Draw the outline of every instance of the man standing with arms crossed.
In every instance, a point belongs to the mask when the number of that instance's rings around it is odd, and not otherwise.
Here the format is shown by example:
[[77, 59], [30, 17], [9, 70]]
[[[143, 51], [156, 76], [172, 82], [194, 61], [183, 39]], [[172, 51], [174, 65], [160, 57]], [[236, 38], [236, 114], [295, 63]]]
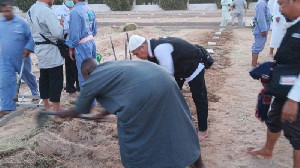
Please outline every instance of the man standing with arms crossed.
[[61, 92], [63, 88], [63, 67], [64, 61], [59, 50], [57, 46], [46, 42], [46, 40], [44, 37], [55, 43], [57, 40], [63, 36], [63, 27], [61, 26], [57, 17], [51, 9], [51, 7], [55, 0], [37, 0], [36, 3], [31, 6], [27, 13], [27, 21], [29, 25], [34, 41], [36, 45], [35, 49], [35, 53], [37, 56], [39, 62], [40, 74], [39, 86], [40, 90], [40, 95], [45, 107], [45, 109], [49, 109], [51, 105], [49, 99], [52, 103], [53, 107], [53, 111], [57, 112], [60, 108], [60, 102]]

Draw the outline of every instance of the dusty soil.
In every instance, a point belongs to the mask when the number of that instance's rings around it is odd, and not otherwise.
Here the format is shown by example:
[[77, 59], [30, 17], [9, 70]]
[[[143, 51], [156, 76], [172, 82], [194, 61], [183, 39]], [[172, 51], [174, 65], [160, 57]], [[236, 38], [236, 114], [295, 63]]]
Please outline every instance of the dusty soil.
[[[246, 148], [251, 146], [260, 147], [265, 143], [266, 126], [254, 117], [254, 111], [257, 95], [261, 87], [260, 83], [251, 79], [249, 75], [251, 56], [251, 47], [253, 39], [251, 28], [233, 28], [229, 27], [224, 31], [218, 40], [212, 40], [212, 37], [219, 27], [211, 29], [181, 29], [177, 27], [173, 29], [165, 30], [154, 27], [144, 27], [137, 30], [128, 32], [129, 35], [138, 34], [148, 38], [163, 36], [173, 36], [183, 38], [192, 43], [201, 45], [207, 48], [212, 48], [216, 53], [212, 55], [215, 60], [213, 67], [206, 71], [206, 84], [208, 89], [209, 105], [209, 137], [200, 143], [204, 162], [210, 168], [236, 167], [243, 168], [249, 167], [258, 168], [279, 168], [292, 166], [292, 148], [286, 139], [282, 136], [275, 147], [273, 159], [267, 160], [250, 156], [245, 153]], [[23, 113], [7, 122], [0, 130], [0, 167], [88, 167], [119, 168], [123, 167], [120, 161], [116, 120], [115, 116], [108, 116], [114, 121], [97, 124], [93, 122], [76, 119], [70, 121], [54, 118], [42, 129], [36, 129], [36, 115], [39, 108], [19, 108]], [[109, 37], [112, 37], [118, 60], [123, 60], [125, 56], [124, 44], [127, 34], [107, 27], [101, 27], [96, 38], [97, 49], [103, 56], [103, 61], [109, 61], [114, 60]], [[187, 85], [185, 85], [183, 93], [190, 107], [194, 122], [197, 123], [195, 107]], [[62, 103], [65, 108], [71, 107], [75, 101], [63, 93]], [[260, 57], [260, 62], [271, 60], [268, 56], [268, 44]], [[219, 22], [219, 10], [217, 14], [209, 13], [213, 22]], [[215, 41], [217, 46], [207, 46], [208, 41]], [[121, 18], [112, 17], [110, 22], [122, 21]], [[23, 86], [21, 92], [28, 92], [27, 87]], [[34, 69], [36, 69], [36, 59], [33, 55]], [[190, 17], [188, 12], [182, 12], [183, 16]]]

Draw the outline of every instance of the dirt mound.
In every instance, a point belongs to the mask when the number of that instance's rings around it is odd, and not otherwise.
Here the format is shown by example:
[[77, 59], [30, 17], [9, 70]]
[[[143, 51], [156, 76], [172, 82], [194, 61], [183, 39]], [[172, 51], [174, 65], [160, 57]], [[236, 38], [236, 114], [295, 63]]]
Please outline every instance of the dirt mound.
[[[95, 167], [116, 168], [123, 167], [120, 160], [116, 120], [115, 116], [109, 116], [114, 121], [97, 124], [91, 121], [87, 121], [78, 119], [74, 119], [70, 121], [54, 118], [41, 130], [35, 129], [35, 122], [34, 116], [37, 111], [32, 109], [20, 116], [10, 121], [16, 124], [4, 126], [1, 130], [10, 129], [15, 126], [16, 132], [24, 132], [19, 135], [15, 134], [0, 140], [0, 167], [87, 167]], [[148, 39], [163, 36], [174, 36], [182, 38], [192, 43], [201, 45], [207, 48], [207, 44], [216, 30], [203, 30], [199, 31], [191, 29], [187, 29], [170, 31], [165, 31], [152, 27], [148, 27], [129, 32], [129, 36], [135, 34], [141, 35]], [[206, 71], [206, 81], [208, 89], [209, 102], [215, 102], [219, 101], [219, 97], [215, 93], [221, 88], [225, 78], [222, 70], [228, 66], [230, 62], [224, 55], [227, 51], [220, 46], [214, 46], [215, 53], [213, 56], [215, 63], [210, 69]], [[102, 34], [96, 38], [96, 43], [98, 50], [103, 56], [103, 61], [109, 61], [114, 59], [110, 41], [110, 36], [112, 38], [118, 60], [123, 60], [125, 53], [124, 43], [126, 39], [126, 33], [119, 32], [107, 27], [100, 30]], [[190, 107], [196, 125], [197, 125], [196, 112], [192, 97], [187, 85], [185, 85], [184, 95]], [[62, 100], [64, 109], [72, 106], [74, 100], [69, 99], [64, 92]], [[224, 36], [217, 41], [220, 45], [231, 37], [230, 32], [224, 32]], [[24, 125], [24, 130], [16, 125]]]

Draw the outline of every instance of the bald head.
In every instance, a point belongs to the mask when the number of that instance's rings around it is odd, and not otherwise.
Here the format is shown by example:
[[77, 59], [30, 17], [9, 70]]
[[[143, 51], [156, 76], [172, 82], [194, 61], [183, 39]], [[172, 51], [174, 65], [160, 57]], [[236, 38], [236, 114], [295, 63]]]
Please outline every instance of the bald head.
[[84, 60], [81, 66], [81, 72], [84, 79], [87, 79], [93, 71], [98, 64], [98, 63], [95, 59], [91, 58], [88, 58]]

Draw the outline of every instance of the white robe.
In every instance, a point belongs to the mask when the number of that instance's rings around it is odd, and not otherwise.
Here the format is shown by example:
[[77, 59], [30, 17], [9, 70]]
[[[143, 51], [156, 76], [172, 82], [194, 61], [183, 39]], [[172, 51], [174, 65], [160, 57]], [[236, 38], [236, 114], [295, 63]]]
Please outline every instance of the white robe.
[[[273, 16], [274, 14], [273, 21], [272, 33], [271, 37], [270, 46], [272, 48], [279, 48], [281, 42], [285, 33], [285, 31], [284, 26], [283, 26], [286, 21], [284, 16], [279, 12], [279, 5], [276, 1], [274, 4], [273, 11]], [[277, 17], [280, 17], [280, 21], [278, 23], [276, 20]]]
[[229, 6], [232, 2], [232, 0], [221, 0], [222, 10], [222, 20], [220, 26], [226, 26], [228, 24], [230, 17], [230, 6]]

